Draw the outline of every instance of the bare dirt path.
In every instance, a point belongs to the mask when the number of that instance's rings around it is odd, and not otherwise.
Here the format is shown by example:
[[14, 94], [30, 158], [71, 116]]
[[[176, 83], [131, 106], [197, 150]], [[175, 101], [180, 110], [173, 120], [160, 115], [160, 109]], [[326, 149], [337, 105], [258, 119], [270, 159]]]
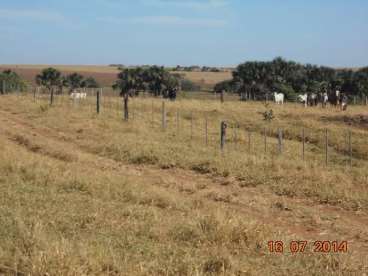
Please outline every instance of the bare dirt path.
[[176, 168], [165, 170], [152, 166], [141, 166], [118, 162], [101, 155], [92, 152], [82, 146], [83, 141], [78, 140], [76, 135], [66, 134], [54, 128], [36, 125], [24, 114], [15, 112], [10, 108], [0, 108], [0, 137], [7, 139], [37, 154], [57, 159], [63, 162], [73, 162], [78, 164], [82, 170], [103, 170], [123, 177], [131, 175], [138, 176], [146, 183], [150, 185], [157, 185], [171, 192], [177, 193], [185, 197], [211, 202], [217, 208], [224, 208], [240, 213], [245, 219], [252, 219], [268, 225], [281, 233], [287, 233], [296, 239], [313, 241], [320, 240], [336, 240], [340, 241], [347, 240], [349, 244], [349, 252], [357, 256], [368, 256], [368, 214], [364, 211], [348, 211], [336, 206], [317, 204], [310, 199], [282, 197], [274, 194], [263, 187], [252, 188], [248, 187], [242, 188], [239, 181], [232, 178], [214, 177]]

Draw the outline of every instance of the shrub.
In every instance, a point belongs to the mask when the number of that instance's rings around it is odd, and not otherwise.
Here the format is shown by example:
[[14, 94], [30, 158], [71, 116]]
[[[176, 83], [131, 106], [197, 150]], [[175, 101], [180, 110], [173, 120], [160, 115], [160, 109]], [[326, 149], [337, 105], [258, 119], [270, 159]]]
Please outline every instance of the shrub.
[[181, 87], [183, 91], [197, 91], [201, 90], [201, 86], [187, 79], [183, 79], [181, 82]]

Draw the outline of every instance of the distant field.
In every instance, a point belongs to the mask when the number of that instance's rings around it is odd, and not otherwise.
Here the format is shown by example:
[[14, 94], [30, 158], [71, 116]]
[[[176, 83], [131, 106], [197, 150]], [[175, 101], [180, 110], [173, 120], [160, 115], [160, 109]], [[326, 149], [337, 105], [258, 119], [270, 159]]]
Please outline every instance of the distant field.
[[[49, 67], [53, 67], [61, 71], [65, 74], [69, 74], [75, 72], [77, 72], [87, 77], [90, 76], [94, 77], [101, 85], [106, 86], [111, 86], [114, 81], [115, 81], [117, 73], [119, 72], [117, 68], [109, 66], [85, 65], [14, 65], [0, 65], [0, 71], [7, 69], [11, 69], [13, 70], [30, 83], [34, 83], [35, 76], [43, 69]], [[212, 89], [215, 84], [224, 80], [231, 79], [231, 72], [174, 72], [181, 74], [186, 78], [192, 81], [201, 85], [205, 89]]]

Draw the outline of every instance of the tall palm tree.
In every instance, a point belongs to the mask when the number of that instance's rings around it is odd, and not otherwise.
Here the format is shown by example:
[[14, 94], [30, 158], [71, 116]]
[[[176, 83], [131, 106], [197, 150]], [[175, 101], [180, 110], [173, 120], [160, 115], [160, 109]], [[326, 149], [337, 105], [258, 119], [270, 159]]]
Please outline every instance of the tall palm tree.
[[119, 89], [120, 91], [120, 96], [122, 96], [124, 100], [124, 118], [126, 121], [129, 120], [129, 113], [128, 106], [129, 96], [132, 96], [136, 89], [138, 89], [141, 82], [138, 78], [138, 72], [140, 72], [136, 69], [122, 69], [122, 71], [118, 74], [118, 78], [116, 82], [113, 86], [114, 89]]
[[71, 92], [76, 89], [82, 87], [82, 85], [84, 77], [81, 75], [77, 73], [73, 73], [71, 74], [66, 76], [65, 81], [68, 88], [69, 86], [69, 91]]
[[60, 87], [62, 80], [62, 76], [61, 72], [53, 68], [45, 68], [41, 73], [36, 76], [36, 84], [44, 86], [48, 89], [50, 93], [50, 105], [54, 104], [53, 103], [54, 93], [54, 88], [56, 87]]

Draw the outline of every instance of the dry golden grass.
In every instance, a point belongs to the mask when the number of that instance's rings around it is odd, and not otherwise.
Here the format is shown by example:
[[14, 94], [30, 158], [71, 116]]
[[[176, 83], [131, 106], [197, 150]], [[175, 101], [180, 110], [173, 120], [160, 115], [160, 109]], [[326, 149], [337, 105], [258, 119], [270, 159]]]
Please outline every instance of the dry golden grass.
[[[117, 98], [104, 98], [100, 116], [94, 114], [94, 99], [74, 105], [65, 98], [57, 98], [55, 106], [49, 109], [46, 101], [39, 98], [35, 103], [31, 97], [2, 96], [0, 100], [0, 224], [0, 273], [8, 275], [20, 274], [29, 275], [205, 275], [360, 275], [368, 270], [367, 237], [368, 205], [366, 128], [360, 124], [351, 128], [354, 139], [354, 168], [348, 169], [345, 165], [346, 154], [337, 147], [347, 127], [343, 122], [332, 119], [341, 114], [335, 110], [305, 109], [292, 105], [274, 107], [276, 118], [271, 127], [289, 128], [283, 157], [275, 154], [276, 139], [270, 136], [268, 157], [263, 156], [262, 117], [258, 112], [265, 108], [259, 103], [226, 103], [222, 105], [213, 101], [184, 100], [174, 103], [166, 103], [168, 114], [168, 130], [162, 131], [160, 125], [161, 100], [135, 99], [131, 101], [132, 120], [128, 123], [121, 120]], [[267, 249], [268, 240], [322, 240], [349, 240], [349, 252], [345, 254], [310, 253], [311, 246], [306, 254], [270, 254]], [[300, 142], [297, 137], [302, 125], [314, 133], [329, 127], [332, 159], [328, 169], [323, 166], [323, 146], [317, 138], [308, 145], [307, 163], [300, 161]], [[224, 118], [239, 122], [243, 130], [238, 130], [238, 144], [230, 139], [224, 156], [218, 150], [219, 121]], [[203, 120], [206, 115], [208, 119], [211, 139], [207, 148], [204, 143]], [[247, 153], [247, 136], [244, 129], [253, 130], [252, 153]], [[366, 114], [365, 107], [354, 107], [345, 115], [352, 118], [358, 114]], [[191, 112], [194, 116], [194, 126], [191, 140], [190, 125]], [[176, 110], [179, 110], [179, 134], [176, 124]], [[154, 122], [152, 127], [152, 104]], [[229, 129], [229, 138], [234, 135]]]

